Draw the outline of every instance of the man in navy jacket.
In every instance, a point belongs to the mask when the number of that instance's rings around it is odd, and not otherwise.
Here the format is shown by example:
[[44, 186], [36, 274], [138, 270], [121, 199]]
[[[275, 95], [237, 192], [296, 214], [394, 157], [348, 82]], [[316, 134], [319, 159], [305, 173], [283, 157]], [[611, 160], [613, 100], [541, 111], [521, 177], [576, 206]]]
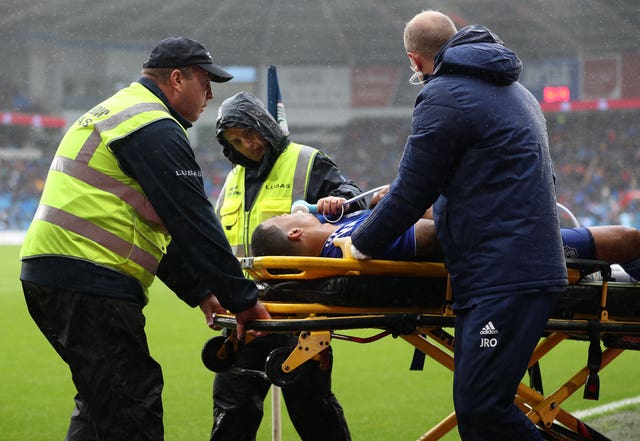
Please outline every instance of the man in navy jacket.
[[392, 183], [389, 192], [352, 236], [352, 251], [355, 257], [362, 258], [375, 254], [419, 219], [433, 203], [437, 234], [445, 254], [453, 291], [456, 316], [455, 343], [454, 404], [462, 440], [542, 440], [540, 433], [513, 402], [517, 387], [525, 372], [533, 349], [541, 336], [558, 293], [568, 285], [557, 212], [553, 172], [545, 120], [537, 100], [517, 81], [523, 65], [516, 54], [504, 46], [497, 36], [483, 26], [473, 25], [457, 31], [450, 18], [436, 11], [423, 11], [407, 23], [404, 33], [405, 48], [412, 67], [424, 84], [416, 100], [412, 122], [412, 132], [407, 140], [397, 176]]

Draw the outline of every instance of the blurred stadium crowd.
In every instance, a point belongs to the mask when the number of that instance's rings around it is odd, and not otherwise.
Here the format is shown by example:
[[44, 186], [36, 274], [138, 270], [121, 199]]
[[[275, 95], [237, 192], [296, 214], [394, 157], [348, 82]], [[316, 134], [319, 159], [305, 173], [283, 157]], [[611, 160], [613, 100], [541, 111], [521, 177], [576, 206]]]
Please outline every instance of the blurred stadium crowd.
[[[640, 199], [638, 165], [640, 161], [640, 110], [611, 111], [552, 113], [547, 114], [551, 153], [555, 165], [558, 201], [574, 213], [583, 226], [619, 224], [640, 228]], [[409, 133], [409, 120], [388, 121], [368, 120], [348, 126], [342, 146], [330, 153], [346, 174], [366, 189], [389, 182], [393, 179], [406, 137]], [[565, 217], [562, 224], [571, 225], [570, 219]]]
[[[557, 177], [558, 201], [572, 211], [583, 225], [621, 224], [640, 228], [638, 168], [640, 162], [639, 109], [580, 112], [547, 113], [551, 150]], [[0, 124], [0, 230], [25, 230], [35, 211], [50, 162], [63, 131], [59, 129], [50, 129]], [[388, 183], [393, 179], [406, 137], [410, 130], [410, 121], [405, 118], [358, 119], [332, 131], [327, 145], [320, 140], [304, 140], [304, 131], [297, 137], [296, 127], [291, 127], [292, 139], [321, 149], [335, 160], [346, 176], [355, 181], [364, 190]], [[230, 166], [215, 139], [201, 139], [195, 150], [203, 169], [206, 191], [212, 201], [216, 200]], [[6, 99], [2, 103], [3, 110], [21, 111], [20, 106], [30, 101]]]

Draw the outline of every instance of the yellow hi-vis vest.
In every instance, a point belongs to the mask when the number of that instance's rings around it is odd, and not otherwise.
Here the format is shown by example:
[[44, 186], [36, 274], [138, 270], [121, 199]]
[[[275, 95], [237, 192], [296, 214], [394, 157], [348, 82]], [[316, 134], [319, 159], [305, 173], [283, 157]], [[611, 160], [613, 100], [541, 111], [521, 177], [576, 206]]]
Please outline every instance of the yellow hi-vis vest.
[[120, 139], [160, 119], [172, 118], [163, 102], [140, 83], [132, 83], [80, 117], [65, 134], [57, 150], [48, 174], [38, 209], [28, 230], [21, 251], [21, 258], [49, 256], [64, 256], [88, 261], [117, 271], [138, 280], [146, 292], [154, 279], [158, 265], [171, 239], [163, 224], [138, 183], [123, 172], [109, 146], [112, 142]]
[[314, 159], [319, 150], [291, 142], [278, 158], [264, 183], [259, 191], [253, 206], [245, 208], [245, 168], [241, 166], [235, 166], [228, 175], [216, 205], [216, 210], [220, 218], [225, 234], [231, 245], [234, 253], [238, 258], [252, 255], [250, 247], [252, 234], [258, 224], [271, 217], [290, 212], [292, 203], [296, 200], [305, 199], [310, 173]]

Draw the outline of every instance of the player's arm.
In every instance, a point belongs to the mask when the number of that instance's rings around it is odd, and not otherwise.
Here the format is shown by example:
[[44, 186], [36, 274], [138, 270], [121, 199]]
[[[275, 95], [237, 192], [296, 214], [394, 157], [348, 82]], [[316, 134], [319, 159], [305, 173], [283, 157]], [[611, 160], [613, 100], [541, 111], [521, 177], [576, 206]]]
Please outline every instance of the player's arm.
[[442, 251], [437, 236], [434, 222], [430, 219], [420, 219], [414, 226], [416, 245], [416, 255], [419, 257], [438, 257], [442, 255]]

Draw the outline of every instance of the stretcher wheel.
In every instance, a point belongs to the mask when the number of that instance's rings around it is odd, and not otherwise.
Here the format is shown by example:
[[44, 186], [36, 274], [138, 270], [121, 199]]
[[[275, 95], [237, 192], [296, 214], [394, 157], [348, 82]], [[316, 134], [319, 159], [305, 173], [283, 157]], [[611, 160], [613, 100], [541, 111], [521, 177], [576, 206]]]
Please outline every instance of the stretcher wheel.
[[302, 373], [302, 366], [288, 372], [283, 369], [283, 364], [289, 356], [292, 350], [283, 346], [272, 351], [267, 358], [265, 364], [265, 372], [270, 382], [276, 386], [283, 387], [291, 385], [298, 381]]
[[201, 358], [204, 365], [210, 370], [214, 372], [222, 372], [231, 368], [233, 360], [231, 356], [228, 352], [229, 348], [225, 348], [225, 344], [227, 340], [225, 336], [215, 336], [217, 337], [210, 338], [204, 345], [201, 352]]

